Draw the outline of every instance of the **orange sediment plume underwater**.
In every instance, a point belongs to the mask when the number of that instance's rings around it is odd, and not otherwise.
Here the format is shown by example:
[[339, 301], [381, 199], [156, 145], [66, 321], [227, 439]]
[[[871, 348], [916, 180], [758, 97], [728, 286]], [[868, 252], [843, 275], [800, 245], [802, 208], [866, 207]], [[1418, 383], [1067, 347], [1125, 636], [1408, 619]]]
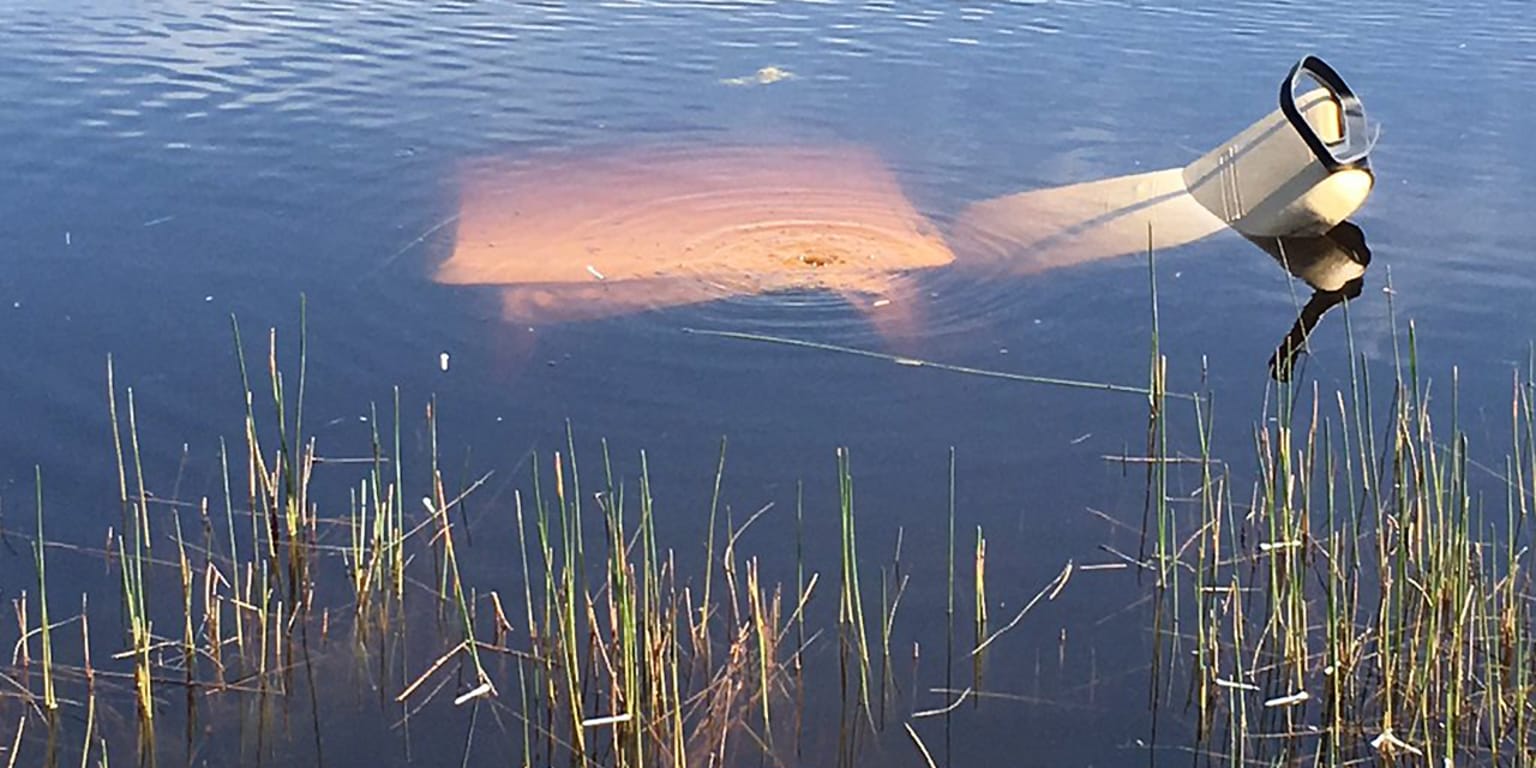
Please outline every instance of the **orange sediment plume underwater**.
[[514, 168], [493, 162], [464, 170], [453, 253], [435, 269], [438, 283], [499, 286], [506, 319], [531, 324], [589, 319], [742, 295], [811, 290], [841, 293], [884, 328], [910, 327], [914, 301], [901, 295], [903, 275], [952, 263], [955, 256], [939, 232], [907, 199], [895, 176], [872, 151], [856, 146], [774, 146], [642, 150], [604, 155], [546, 158]]

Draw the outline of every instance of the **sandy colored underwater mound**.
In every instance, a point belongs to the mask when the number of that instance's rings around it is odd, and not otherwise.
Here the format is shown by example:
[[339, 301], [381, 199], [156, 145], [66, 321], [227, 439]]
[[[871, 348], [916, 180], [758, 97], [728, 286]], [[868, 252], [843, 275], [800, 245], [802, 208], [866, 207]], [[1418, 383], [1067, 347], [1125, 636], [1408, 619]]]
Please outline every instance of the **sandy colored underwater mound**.
[[950, 264], [955, 256], [933, 225], [910, 203], [890, 169], [871, 151], [857, 146], [807, 147], [781, 146], [643, 150], [597, 156], [561, 156], [510, 169], [492, 160], [464, 171], [454, 251], [434, 272], [439, 283], [501, 286], [506, 319], [531, 323], [580, 320], [743, 295], [800, 290], [840, 292], [861, 308], [892, 314], [910, 311], [911, 301], [897, 300], [903, 274]]

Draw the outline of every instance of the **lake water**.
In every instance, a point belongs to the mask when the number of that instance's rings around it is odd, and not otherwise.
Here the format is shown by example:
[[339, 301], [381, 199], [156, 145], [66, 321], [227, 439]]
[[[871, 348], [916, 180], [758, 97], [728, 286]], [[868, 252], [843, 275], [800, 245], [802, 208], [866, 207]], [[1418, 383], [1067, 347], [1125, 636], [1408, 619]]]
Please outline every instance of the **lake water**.
[[[912, 582], [897, 621], [899, 656], [921, 642], [924, 662], [906, 711], [943, 707], [941, 663], [949, 449], [955, 449], [961, 558], [983, 527], [994, 616], [1009, 616], [1069, 561], [1112, 562], [1100, 545], [1135, 551], [1143, 506], [1143, 475], [1102, 457], [1141, 452], [1147, 438], [1145, 397], [999, 380], [814, 349], [683, 332], [686, 327], [792, 338], [992, 370], [1145, 386], [1153, 325], [1146, 258], [1134, 256], [1031, 275], [947, 268], [915, 276], [921, 322], [895, 340], [836, 292], [749, 294], [569, 323], [505, 322], [495, 290], [432, 283], [431, 272], [450, 252], [466, 164], [612, 156], [646, 146], [685, 152], [744, 146], [857, 146], [881, 159], [917, 211], [944, 230], [968, 204], [1000, 195], [1184, 165], [1273, 109], [1277, 83], [1303, 54], [1321, 54], [1348, 79], [1382, 129], [1372, 160], [1377, 187], [1356, 221], [1374, 253], [1363, 293], [1348, 309], [1356, 349], [1381, 381], [1392, 371], [1392, 315], [1415, 322], [1420, 366], [1443, 387], [1459, 365], [1462, 422], [1493, 462], [1507, 439], [1509, 371], [1525, 362], [1536, 327], [1530, 259], [1536, 234], [1535, 17], [1525, 0], [1470, 2], [906, 2], [84, 2], [59, 0], [0, 9], [0, 504], [7, 530], [31, 531], [33, 465], [47, 486], [49, 538], [97, 548], [120, 516], [104, 374], [109, 353], [120, 385], [132, 386], [151, 491], [185, 500], [220, 496], [218, 438], [240, 442], [244, 408], [228, 318], [237, 316], [258, 370], [270, 326], [293, 360], [306, 295], [308, 362], [304, 418], [323, 456], [367, 455], [369, 403], [387, 404], [398, 384], [409, 426], [435, 393], [444, 462], [458, 478], [498, 473], [469, 509], [478, 541], [463, 552], [467, 580], [511, 594], [521, 591], [507, 544], [510, 488], [525, 481], [530, 448], [546, 463], [571, 424], [579, 454], [594, 459], [602, 437], [631, 484], [644, 448], [654, 479], [662, 544], [699, 561], [719, 440], [729, 440], [722, 500], [737, 517], [776, 503], [745, 539], [774, 579], [791, 579], [794, 487], [805, 481], [808, 565], [829, 574], [837, 569], [835, 447], [848, 446], [859, 489], [861, 554], [888, 562], [900, 533]], [[1085, 574], [995, 647], [987, 687], [1025, 699], [989, 701], [954, 717], [950, 764], [1131, 764], [1149, 760], [1150, 612], [1137, 607], [1147, 591], [1128, 570]], [[1227, 233], [1157, 254], [1160, 338], [1172, 389], [1216, 392], [1219, 452], [1243, 471], [1272, 384], [1265, 363], [1309, 293], [1242, 237]], [[358, 692], [325, 704], [327, 765], [404, 764], [407, 750], [393, 710]], [[61, 550], [52, 574], [56, 615], [87, 591], [108, 625], [116, 567]], [[1343, 313], [1322, 321], [1297, 380], [1331, 391], [1351, 378]], [[449, 708], [415, 729], [412, 755], [424, 765], [456, 763], [469, 722]], [[0, 555], [6, 599], [32, 584], [31, 558], [19, 543]], [[491, 729], [475, 744], [474, 765], [510, 761], [516, 740]], [[869, 762], [919, 760], [898, 728]], [[229, 734], [209, 736], [200, 753], [219, 765], [237, 748]], [[1178, 762], [1188, 726], [1171, 725], [1155, 739]], [[313, 744], [302, 732], [274, 754], [309, 763]], [[793, 73], [777, 83], [755, 81], [765, 66]]]

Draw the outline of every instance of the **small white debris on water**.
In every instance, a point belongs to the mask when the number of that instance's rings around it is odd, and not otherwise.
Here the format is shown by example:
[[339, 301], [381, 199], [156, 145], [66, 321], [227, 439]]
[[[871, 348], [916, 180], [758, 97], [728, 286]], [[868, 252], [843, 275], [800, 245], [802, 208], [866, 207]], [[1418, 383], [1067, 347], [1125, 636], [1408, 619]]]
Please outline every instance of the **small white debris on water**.
[[586, 270], [594, 277], [599, 280], [606, 280], [605, 276], [592, 265], [586, 265]]
[[1298, 705], [1311, 699], [1310, 694], [1306, 691], [1301, 691], [1294, 694], [1269, 699], [1264, 702], [1264, 707], [1269, 708]]
[[1371, 746], [1380, 752], [1386, 752], [1390, 749], [1400, 749], [1415, 755], [1423, 755], [1422, 751], [1396, 737], [1390, 729], [1386, 730], [1370, 742]]
[[587, 719], [582, 721], [583, 727], [596, 727], [624, 723], [629, 722], [632, 718], [632, 713], [624, 713], [616, 715], [605, 716]]
[[71, 245], [71, 234], [68, 230], [64, 234], [64, 241], [66, 246]]
[[214, 297], [211, 295], [206, 295], [204, 299], [205, 303], [210, 302], [212, 302]]
[[891, 300], [886, 298], [881, 298], [873, 302], [872, 306], [876, 308], [883, 307], [891, 304]]
[[469, 701], [490, 694], [494, 694], [494, 689], [490, 681], [485, 681], [475, 688], [457, 697], [454, 701], [454, 706], [460, 706]]
[[439, 358], [440, 370], [444, 372], [449, 371], [450, 357], [449, 353], [445, 351], [441, 353]]
[[734, 86], [761, 85], [767, 85], [787, 80], [793, 79], [797, 76], [788, 70], [775, 66], [764, 66], [751, 75], [721, 79], [722, 84]]
[[[1076, 567], [1080, 571], [1096, 571], [1119, 570], [1125, 570], [1129, 567], [1127, 563], [1116, 562], [1114, 563], [1098, 563], [1086, 564]], [[1221, 684], [1220, 679], [1216, 683]]]
[[1218, 678], [1215, 681], [1216, 685], [1223, 687], [1249, 691], [1258, 691], [1262, 689], [1259, 686], [1246, 683]]

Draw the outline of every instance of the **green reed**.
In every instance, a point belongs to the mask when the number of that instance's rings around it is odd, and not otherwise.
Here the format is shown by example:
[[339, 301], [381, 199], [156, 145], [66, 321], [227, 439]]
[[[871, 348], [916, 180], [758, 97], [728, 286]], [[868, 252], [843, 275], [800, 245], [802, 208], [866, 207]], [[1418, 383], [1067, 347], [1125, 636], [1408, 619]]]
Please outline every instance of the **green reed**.
[[[1212, 456], [1212, 412], [1208, 395], [1194, 409], [1201, 469], [1192, 491], [1199, 509], [1194, 540], [1179, 544], [1179, 567], [1195, 574], [1192, 678], [1198, 740], [1230, 763], [1305, 760], [1336, 767], [1366, 759], [1459, 763], [1525, 764], [1536, 758], [1529, 750], [1532, 692], [1528, 641], [1530, 581], [1524, 572], [1526, 520], [1536, 472], [1536, 435], [1528, 380], [1516, 373], [1510, 407], [1513, 440], [1501, 474], [1478, 467], [1460, 422], [1460, 372], [1453, 368], [1443, 404], [1420, 368], [1418, 330], [1408, 322], [1384, 420], [1377, 421], [1364, 360], [1351, 353], [1349, 385], [1334, 393], [1293, 383], [1276, 386], [1267, 419], [1253, 429], [1256, 476], [1249, 504], [1232, 503], [1233, 468]], [[1503, 498], [1503, 512], [1494, 515], [1482, 502], [1485, 477]], [[1185, 661], [1170, 653], [1159, 664], [1171, 678]], [[1436, 429], [1439, 419], [1449, 420], [1448, 435]]]
[[[946, 589], [944, 667], [944, 683], [946, 691], [953, 691], [953, 672], [955, 621], [955, 550], [956, 488], [956, 450], [952, 445], [948, 452], [948, 473], [946, 514]], [[951, 754], [951, 711], [945, 711], [944, 716], [945, 727], [944, 762], [949, 765]]]
[[41, 466], [34, 467], [36, 506], [36, 534], [33, 545], [38, 585], [38, 595], [42, 665], [42, 677], [44, 693], [43, 707], [50, 714], [59, 710], [55, 689], [53, 647], [47, 583], [45, 550], [46, 542], [43, 523], [43, 488]]
[[836, 451], [839, 500], [841, 578], [840, 585], [838, 621], [843, 716], [839, 730], [840, 760], [841, 764], [852, 764], [858, 748], [861, 721], [874, 728], [874, 715], [871, 704], [870, 678], [871, 662], [862, 593], [860, 585], [854, 498], [854, 481], [849, 453], [845, 447]]
[[[136, 494], [129, 496], [126, 464], [117, 410], [117, 394], [111, 357], [106, 363], [109, 389], [109, 406], [125, 521], [132, 527], [127, 541], [120, 531], [115, 537], [120, 573], [120, 581], [131, 656], [134, 660], [132, 672], [138, 716], [141, 751], [153, 752], [153, 721], [154, 717], [153, 674], [150, 653], [152, 642], [144, 569], [150, 544], [149, 516], [133, 391], [130, 386], [125, 392], [129, 441], [131, 448]], [[128, 540], [133, 544], [130, 552]]]
[[884, 729], [887, 705], [891, 696], [895, 695], [896, 686], [891, 657], [891, 645], [897, 613], [909, 582], [909, 574], [904, 573], [902, 567], [902, 549], [904, 530], [898, 526], [895, 548], [889, 570], [881, 567], [880, 680], [880, 693], [878, 727]]

